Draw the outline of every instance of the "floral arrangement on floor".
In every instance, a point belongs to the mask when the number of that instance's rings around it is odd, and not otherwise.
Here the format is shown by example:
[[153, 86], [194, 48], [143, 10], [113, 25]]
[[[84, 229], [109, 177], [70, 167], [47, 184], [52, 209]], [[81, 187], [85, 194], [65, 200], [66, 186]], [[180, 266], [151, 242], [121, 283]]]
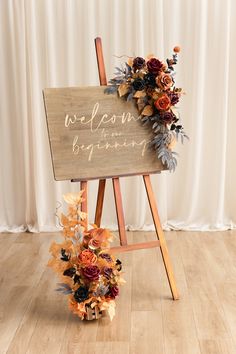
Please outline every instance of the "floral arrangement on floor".
[[176, 157], [177, 153], [172, 150], [180, 135], [182, 144], [185, 138], [189, 139], [179, 121], [179, 117], [175, 109], [176, 105], [183, 93], [182, 89], [175, 87], [174, 75], [175, 75], [174, 67], [177, 63], [177, 54], [181, 49], [175, 46], [172, 58], [166, 60], [166, 64], [162, 62], [158, 59], [151, 55], [144, 59], [140, 57], [130, 58], [121, 68], [116, 67], [115, 77], [109, 81], [109, 86], [105, 89], [105, 93], [112, 94], [118, 92], [119, 96], [122, 97], [128, 101], [135, 100], [137, 105], [138, 110], [144, 124], [151, 124], [153, 129], [154, 135], [150, 145], [154, 147], [157, 153], [157, 157], [161, 159], [162, 163], [171, 171], [174, 171], [177, 165], [177, 161]]
[[61, 214], [60, 221], [63, 228], [64, 242], [60, 243], [52, 242], [50, 249], [51, 257], [47, 265], [52, 268], [59, 276], [61, 281], [57, 290], [68, 296], [68, 302], [70, 310], [82, 319], [90, 319], [99, 318], [104, 310], [108, 311], [111, 321], [115, 313], [115, 299], [119, 293], [119, 285], [125, 282], [121, 276], [122, 265], [120, 259], [115, 259], [109, 250], [110, 243], [113, 239], [113, 235], [106, 229], [99, 228], [94, 225], [91, 229], [87, 229], [87, 223], [85, 222], [87, 215], [81, 211], [82, 193], [84, 191], [75, 194], [69, 193], [64, 195], [64, 199], [68, 205], [68, 211], [67, 215]]

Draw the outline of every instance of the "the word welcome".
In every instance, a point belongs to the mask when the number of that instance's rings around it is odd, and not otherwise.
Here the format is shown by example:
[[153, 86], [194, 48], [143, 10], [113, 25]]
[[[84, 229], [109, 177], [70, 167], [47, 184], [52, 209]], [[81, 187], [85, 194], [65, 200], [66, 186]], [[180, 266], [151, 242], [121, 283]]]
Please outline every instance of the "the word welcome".
[[108, 124], [115, 124], [119, 119], [119, 123], [123, 124], [128, 123], [132, 121], [137, 121], [141, 119], [141, 116], [135, 117], [129, 112], [124, 112], [120, 115], [111, 114], [113, 115], [109, 116], [107, 113], [103, 114], [100, 118], [98, 115], [99, 108], [99, 104], [100, 103], [96, 102], [92, 110], [91, 117], [87, 117], [83, 116], [80, 117], [76, 114], [72, 115], [66, 114], [65, 119], [65, 127], [67, 128], [71, 125], [78, 123], [82, 125], [87, 125], [91, 128], [90, 129], [91, 132], [95, 132], [100, 128], [104, 127]]

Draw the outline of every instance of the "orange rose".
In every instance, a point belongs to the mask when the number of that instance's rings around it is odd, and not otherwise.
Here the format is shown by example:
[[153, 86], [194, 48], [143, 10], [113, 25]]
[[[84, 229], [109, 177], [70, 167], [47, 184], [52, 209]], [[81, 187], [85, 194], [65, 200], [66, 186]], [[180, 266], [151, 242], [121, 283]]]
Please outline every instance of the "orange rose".
[[164, 111], [168, 110], [170, 108], [171, 102], [170, 98], [165, 94], [164, 94], [158, 98], [154, 103], [155, 107], [159, 110]]
[[88, 249], [86, 249], [82, 251], [78, 257], [79, 261], [84, 265], [88, 265], [95, 264], [97, 260], [97, 256], [90, 250]]
[[160, 89], [161, 88], [162, 90], [166, 90], [168, 89], [173, 85], [173, 81], [172, 77], [169, 74], [163, 73], [156, 78], [156, 83]]

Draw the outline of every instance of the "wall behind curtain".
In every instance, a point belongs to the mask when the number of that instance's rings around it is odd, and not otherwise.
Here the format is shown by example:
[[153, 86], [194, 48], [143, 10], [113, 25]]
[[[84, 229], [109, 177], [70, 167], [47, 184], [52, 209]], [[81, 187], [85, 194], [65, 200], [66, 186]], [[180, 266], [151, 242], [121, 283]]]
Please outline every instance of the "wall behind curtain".
[[[112, 78], [114, 66], [125, 60], [116, 57], [125, 54], [129, 56], [145, 56], [151, 52], [163, 59], [171, 55], [173, 46], [180, 45], [182, 49], [177, 67], [177, 85], [184, 88], [186, 93], [179, 106], [185, 128], [191, 138], [190, 142], [176, 148], [180, 155], [178, 168], [174, 174], [166, 172], [152, 178], [162, 220], [165, 228], [200, 230], [233, 228], [236, 224], [236, 176], [235, 137], [236, 125], [235, 112], [236, 92], [234, 88], [236, 75], [236, 2], [232, 0], [97, 0], [0, 0], [0, 117], [1, 121], [0, 138], [1, 165], [0, 176], [0, 231], [48, 231], [56, 229], [55, 209], [65, 192], [79, 190], [79, 184], [67, 182], [55, 182], [53, 177], [42, 95], [42, 88], [99, 84], [94, 45], [94, 37], [102, 36], [107, 78]], [[141, 177], [122, 178], [122, 187], [127, 227], [152, 229], [152, 222]], [[110, 184], [107, 189], [103, 221], [104, 225], [115, 228], [116, 221], [112, 190]], [[93, 219], [96, 196], [97, 182], [90, 182], [89, 187], [90, 220]]]

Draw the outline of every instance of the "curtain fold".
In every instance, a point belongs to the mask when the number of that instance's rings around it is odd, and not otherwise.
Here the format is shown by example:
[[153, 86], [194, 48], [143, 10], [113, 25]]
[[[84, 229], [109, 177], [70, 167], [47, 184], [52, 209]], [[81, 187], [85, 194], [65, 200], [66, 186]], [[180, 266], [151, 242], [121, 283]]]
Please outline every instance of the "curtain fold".
[[[56, 208], [60, 202], [63, 210], [62, 194], [79, 189], [79, 183], [55, 182], [53, 176], [43, 101], [42, 90], [47, 87], [58, 87], [92, 85], [99, 85], [94, 42], [96, 36], [102, 37], [107, 79], [111, 78], [115, 67], [125, 60], [125, 56], [144, 56], [153, 53], [163, 60], [170, 55], [175, 44], [181, 46], [177, 70], [176, 85], [184, 88], [186, 93], [178, 108], [190, 141], [175, 148], [180, 155], [178, 167], [174, 174], [167, 172], [151, 176], [161, 218], [165, 229], [199, 230], [220, 230], [236, 228], [236, 195], [235, 182], [236, 178], [235, 137], [236, 126], [235, 111], [236, 92], [234, 88], [236, 73], [236, 2], [232, 0], [99, 0], [60, 0], [56, 1], [38, 0], [1, 0], [0, 5], [0, 119], [1, 123], [0, 136], [1, 165], [0, 176], [0, 232], [18, 232], [27, 230], [35, 232], [57, 230]], [[126, 225], [130, 229], [154, 229], [143, 183], [141, 176], [121, 178]], [[116, 218], [112, 187], [108, 180], [102, 224], [116, 230]], [[89, 217], [93, 222], [98, 182], [89, 182]]]

